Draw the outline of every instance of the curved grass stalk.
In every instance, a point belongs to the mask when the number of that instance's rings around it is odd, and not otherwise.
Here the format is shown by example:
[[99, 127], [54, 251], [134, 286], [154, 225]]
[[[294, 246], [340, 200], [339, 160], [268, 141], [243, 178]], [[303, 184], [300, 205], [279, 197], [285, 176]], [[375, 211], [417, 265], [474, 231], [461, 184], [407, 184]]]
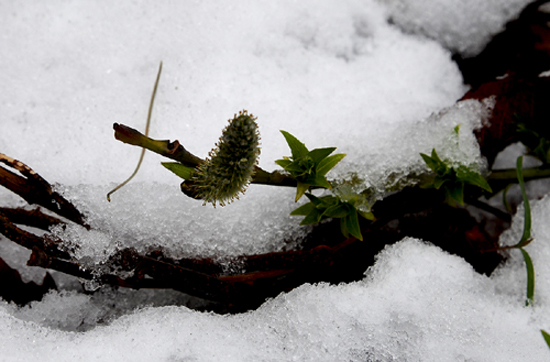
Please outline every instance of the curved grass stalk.
[[[147, 120], [145, 130], [145, 136], [148, 136], [153, 106], [160, 78], [163, 64], [161, 60], [154, 87], [150, 101], [148, 112]], [[107, 195], [107, 199], [110, 203], [110, 195], [112, 194], [127, 184], [137, 173], [140, 167], [143, 160], [146, 148], [142, 148], [142, 151], [137, 165], [134, 171], [130, 176], [130, 177], [110, 191]]]

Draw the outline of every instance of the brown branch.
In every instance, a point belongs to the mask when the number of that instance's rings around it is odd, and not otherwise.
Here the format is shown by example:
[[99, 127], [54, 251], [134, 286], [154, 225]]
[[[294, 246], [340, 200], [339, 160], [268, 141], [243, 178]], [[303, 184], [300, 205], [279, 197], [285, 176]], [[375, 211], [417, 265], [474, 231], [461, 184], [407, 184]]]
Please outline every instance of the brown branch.
[[15, 224], [24, 225], [33, 227], [47, 231], [49, 231], [50, 227], [61, 224], [65, 224], [62, 220], [52, 216], [43, 213], [40, 208], [29, 210], [22, 208], [10, 208], [0, 207], [0, 214], [2, 214], [8, 219]]
[[37, 246], [32, 248], [32, 252], [27, 263], [28, 266], [36, 266], [44, 268], [56, 270], [64, 273], [70, 275], [90, 280], [93, 279], [93, 275], [90, 271], [84, 270], [76, 263], [58, 258], [50, 255], [40, 247]]
[[177, 161], [189, 167], [195, 167], [204, 162], [205, 161], [187, 151], [177, 140], [173, 142], [166, 140], [155, 140], [130, 127], [118, 123], [114, 123], [113, 128], [115, 131], [115, 139], [127, 144], [142, 147], [166, 157]]
[[0, 162], [5, 164], [20, 172], [26, 178], [9, 171], [0, 166], [0, 184], [21, 197], [30, 204], [35, 204], [40, 205], [72, 221], [89, 229], [90, 227], [83, 221], [83, 216], [72, 203], [53, 190], [49, 183], [28, 166], [19, 161], [0, 153]]
[[23, 230], [14, 225], [4, 214], [0, 213], [0, 234], [2, 234], [14, 242], [28, 249], [32, 250], [33, 248], [37, 248], [45, 250], [50, 254], [64, 258], [69, 258], [69, 256], [66, 252], [59, 250], [58, 246], [60, 245], [61, 241], [57, 239], [42, 237], [37, 236], [29, 232]]
[[0, 297], [7, 301], [16, 303], [21, 306], [26, 304], [31, 301], [36, 300], [41, 300], [48, 291], [57, 289], [55, 282], [51, 275], [46, 273], [41, 285], [32, 281], [28, 282], [23, 282], [20, 274], [17, 270], [12, 268], [0, 257], [0, 280], [2, 280], [2, 287], [0, 290]]

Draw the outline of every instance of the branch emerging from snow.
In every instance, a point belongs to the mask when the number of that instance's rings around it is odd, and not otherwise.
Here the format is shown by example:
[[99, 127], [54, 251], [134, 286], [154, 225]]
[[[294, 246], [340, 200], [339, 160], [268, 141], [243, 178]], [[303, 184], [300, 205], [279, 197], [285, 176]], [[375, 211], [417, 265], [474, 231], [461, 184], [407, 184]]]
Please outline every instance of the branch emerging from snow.
[[[116, 139], [124, 143], [141, 147], [176, 161], [188, 167], [197, 167], [205, 161], [186, 150], [177, 140], [171, 142], [168, 140], [155, 140], [147, 136], [132, 128], [122, 124], [114, 123], [113, 128], [116, 131], [114, 135]], [[292, 176], [278, 171], [270, 172], [264, 170], [255, 165], [255, 173], [251, 182], [252, 183], [276, 186], [287, 186], [296, 187], [296, 181]]]

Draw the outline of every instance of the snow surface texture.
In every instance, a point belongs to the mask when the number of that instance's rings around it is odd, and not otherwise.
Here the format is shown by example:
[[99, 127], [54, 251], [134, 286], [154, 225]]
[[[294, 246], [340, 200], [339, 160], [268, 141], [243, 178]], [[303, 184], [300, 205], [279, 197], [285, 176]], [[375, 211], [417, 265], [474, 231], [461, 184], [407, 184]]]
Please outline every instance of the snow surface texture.
[[[548, 313], [550, 269], [545, 263], [535, 263], [540, 282], [535, 308], [523, 308], [524, 281], [520, 255], [514, 255], [511, 264], [517, 264], [518, 268], [506, 266], [496, 278], [489, 278], [479, 275], [460, 258], [448, 255], [437, 248], [413, 239], [407, 239], [384, 250], [363, 281], [336, 286], [323, 284], [303, 286], [267, 302], [256, 311], [234, 316], [223, 316], [193, 312], [184, 307], [166, 307], [146, 308], [118, 319], [109, 325], [78, 334], [49, 329], [24, 320], [31, 312], [30, 307], [14, 313], [14, 306], [4, 306], [0, 311], [0, 324], [6, 333], [1, 333], [2, 359], [8, 361], [25, 361], [37, 359], [41, 361], [97, 360], [107, 357], [111, 360], [146, 361], [434, 361], [545, 361], [550, 353], [544, 344], [538, 328], [550, 325]], [[84, 296], [50, 297], [40, 304], [50, 306], [39, 311], [45, 316], [52, 314], [77, 312], [88, 316], [90, 303]], [[539, 252], [547, 258], [550, 251], [548, 240], [538, 240], [528, 247], [532, 256]], [[536, 211], [550, 212], [550, 199], [537, 204]], [[546, 223], [536, 222], [535, 232], [550, 232]]]
[[465, 57], [472, 57], [481, 52], [494, 35], [504, 30], [503, 18], [510, 19], [517, 17], [523, 8], [533, 1], [527, 0], [462, 0], [458, 1], [438, 0], [426, 1], [404, 0], [380, 0], [390, 6], [391, 20], [407, 32], [424, 35], [437, 41], [448, 49]]
[[[177, 139], [188, 149], [203, 158], [213, 146], [228, 118], [243, 108], [257, 116], [262, 137], [261, 167], [273, 170], [274, 160], [290, 153], [279, 130], [288, 130], [311, 148], [333, 146], [348, 154], [332, 175], [339, 178], [357, 172], [366, 185], [385, 191], [388, 176], [393, 180], [424, 167], [419, 154], [437, 148], [443, 158], [461, 150], [455, 162], [484, 166], [470, 132], [481, 123], [491, 103], [466, 102], [453, 106], [466, 89], [447, 49], [454, 49], [447, 39], [406, 34], [386, 21], [390, 17], [396, 22], [396, 5], [368, 0], [339, 2], [300, 1], [256, 2], [144, 2], [90, 3], [58, 1], [35, 3], [8, 1], [0, 3], [0, 82], [7, 91], [0, 94], [1, 122], [0, 151], [25, 162], [51, 182], [88, 215], [95, 232], [72, 228], [58, 232], [79, 245], [77, 257], [84, 263], [97, 263], [118, 247], [133, 246], [142, 250], [164, 244], [174, 255], [233, 255], [290, 249], [305, 231], [288, 213], [294, 208], [292, 190], [253, 185], [239, 202], [215, 210], [180, 194], [179, 179], [158, 165], [162, 158], [148, 153], [137, 179], [106, 201], [105, 193], [131, 173], [140, 150], [113, 140], [111, 126], [114, 121], [142, 130], [158, 62], [164, 60], [164, 69], [155, 105], [151, 136], [158, 139]], [[0, 361], [124, 360], [155, 361], [541, 361], [549, 357], [538, 328], [550, 329], [548, 271], [543, 262], [550, 251], [545, 223], [538, 219], [533, 221], [536, 240], [529, 247], [538, 275], [536, 308], [523, 308], [525, 281], [521, 255], [516, 255], [491, 279], [477, 275], [465, 262], [412, 238], [386, 249], [363, 281], [340, 286], [306, 285], [265, 303], [259, 310], [236, 316], [220, 316], [189, 311], [183, 296], [171, 291], [103, 291], [90, 296], [78, 293], [74, 280], [54, 275], [63, 292], [49, 294], [42, 300], [22, 309], [0, 301]], [[426, 29], [434, 26], [434, 19], [442, 19], [451, 34], [467, 34], [465, 23], [473, 20], [480, 34], [493, 34], [515, 13], [510, 2], [483, 1], [461, 9], [448, 0], [430, 17], [417, 17]], [[29, 253], [0, 238], [0, 255], [28, 279], [39, 280], [43, 272], [21, 267]], [[1, 205], [20, 205], [18, 198], [0, 189]], [[550, 212], [550, 201], [544, 199], [532, 211], [543, 216]], [[485, 40], [468, 36], [468, 49], [478, 49]], [[461, 125], [458, 147], [452, 132], [457, 123]]]

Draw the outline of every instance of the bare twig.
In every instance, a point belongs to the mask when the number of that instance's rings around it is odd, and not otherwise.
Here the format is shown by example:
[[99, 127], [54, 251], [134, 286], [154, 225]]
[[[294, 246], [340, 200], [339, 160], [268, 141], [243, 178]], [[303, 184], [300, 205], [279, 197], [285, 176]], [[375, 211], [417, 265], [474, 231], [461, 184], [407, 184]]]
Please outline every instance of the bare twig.
[[0, 207], [0, 214], [2, 214], [6, 217], [12, 222], [16, 224], [24, 225], [38, 228], [49, 232], [50, 227], [64, 223], [61, 219], [48, 215], [42, 212], [40, 208], [29, 210], [22, 208], [10, 208]]
[[0, 153], [0, 162], [5, 164], [20, 172], [26, 178], [9, 171], [0, 166], [0, 184], [20, 196], [30, 204], [38, 204], [72, 221], [89, 229], [89, 225], [84, 222], [83, 216], [76, 208], [73, 204], [58, 193], [54, 191], [49, 183], [28, 166], [19, 161]]
[[14, 242], [28, 249], [38, 248], [46, 251], [52, 255], [64, 258], [70, 258], [69, 254], [58, 249], [58, 244], [59, 246], [62, 240], [37, 236], [29, 232], [23, 230], [14, 225], [6, 216], [0, 213], [0, 234], [2, 234]]

